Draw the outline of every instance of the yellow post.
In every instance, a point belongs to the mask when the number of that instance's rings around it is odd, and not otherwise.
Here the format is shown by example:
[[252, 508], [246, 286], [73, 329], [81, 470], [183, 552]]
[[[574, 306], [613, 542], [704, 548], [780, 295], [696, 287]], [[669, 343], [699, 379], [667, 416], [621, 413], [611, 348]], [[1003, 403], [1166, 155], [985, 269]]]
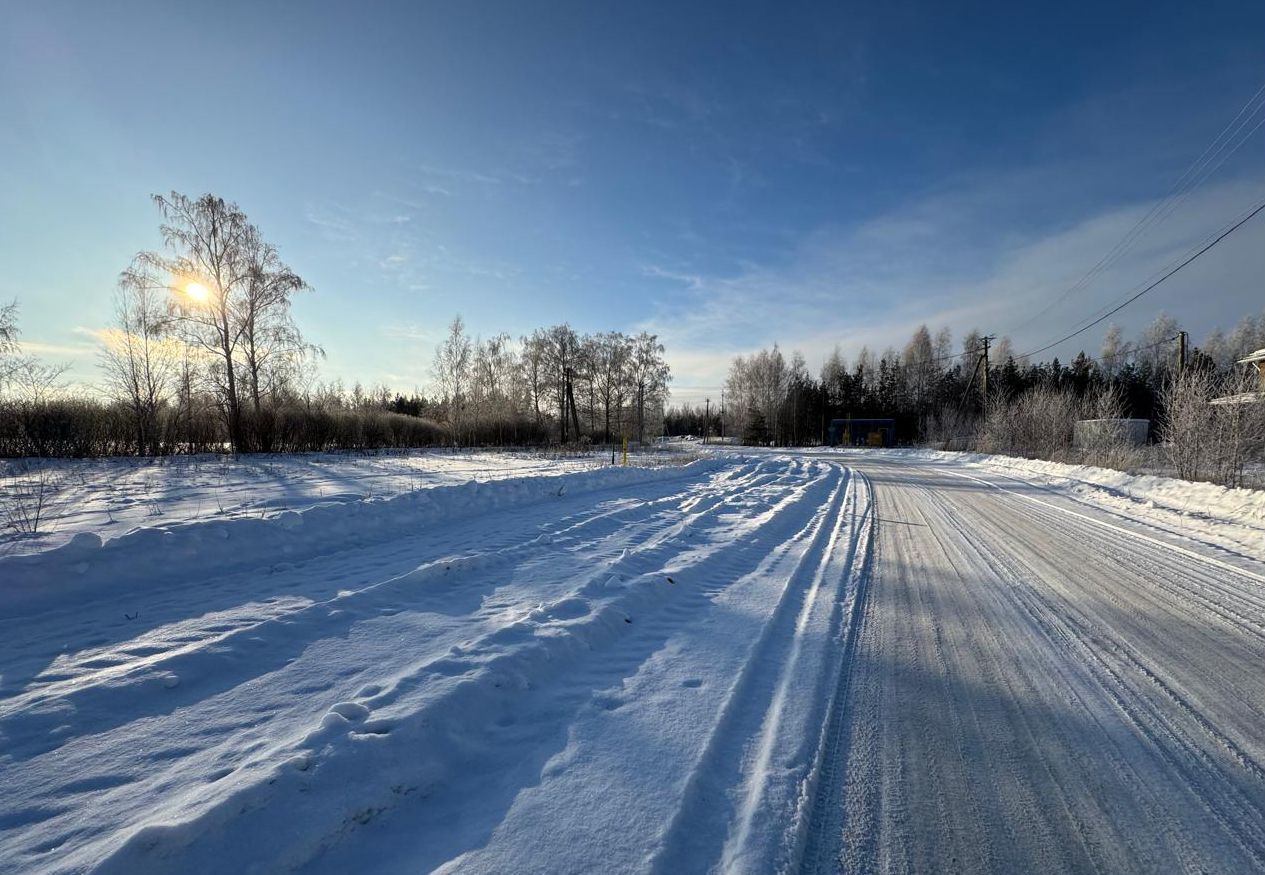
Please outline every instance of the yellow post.
[[623, 466], [628, 466], [628, 440], [626, 436], [623, 439], [623, 449], [622, 462]]

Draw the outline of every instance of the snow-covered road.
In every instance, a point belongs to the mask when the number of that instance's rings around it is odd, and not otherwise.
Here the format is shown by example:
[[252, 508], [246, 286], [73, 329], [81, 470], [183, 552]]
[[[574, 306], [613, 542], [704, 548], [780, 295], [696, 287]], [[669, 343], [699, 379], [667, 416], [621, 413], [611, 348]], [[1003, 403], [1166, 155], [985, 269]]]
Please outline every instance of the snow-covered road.
[[[357, 510], [355, 504], [260, 520], [208, 521], [0, 563], [21, 585], [0, 612], [0, 872], [306, 872], [1241, 871], [1265, 868], [1265, 567], [1242, 536], [1213, 539], [1010, 475], [911, 457], [816, 454], [725, 455], [677, 469], [604, 471], [436, 488]], [[49, 586], [73, 582], [73, 605], [31, 595], [44, 572]], [[257, 562], [261, 545], [274, 545], [277, 562]], [[116, 579], [136, 553], [135, 580]]]
[[1247, 872], [1265, 869], [1265, 582], [1260, 559], [1198, 544], [1174, 532], [1152, 528], [1010, 477], [870, 459], [858, 465], [874, 485], [878, 518], [874, 570], [837, 720], [838, 770], [823, 799], [807, 853], [812, 872], [873, 871]]

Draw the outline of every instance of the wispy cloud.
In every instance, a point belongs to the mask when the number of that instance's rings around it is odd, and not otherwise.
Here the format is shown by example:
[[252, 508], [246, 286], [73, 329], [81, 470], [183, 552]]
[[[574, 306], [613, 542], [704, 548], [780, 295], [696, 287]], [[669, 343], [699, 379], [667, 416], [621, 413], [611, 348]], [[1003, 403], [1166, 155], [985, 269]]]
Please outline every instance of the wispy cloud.
[[485, 185], [499, 185], [504, 181], [500, 176], [476, 171], [454, 168], [447, 168], [430, 165], [420, 165], [415, 169], [423, 175], [458, 182]]
[[642, 266], [643, 275], [682, 284], [688, 289], [694, 291], [702, 290], [707, 281], [705, 277], [701, 274], [676, 271], [653, 264]]
[[[439, 179], [453, 183], [477, 186], [498, 186], [508, 183], [516, 183], [522, 185], [534, 185], [541, 181], [539, 177], [507, 168], [498, 168], [487, 170], [473, 170], [458, 168], [447, 168], [430, 165], [421, 165], [415, 168], [424, 178]], [[443, 193], [451, 193], [445, 189]]]
[[[1259, 183], [1232, 181], [1199, 192], [1109, 269], [1035, 323], [1030, 317], [1066, 291], [1150, 209], [1150, 201], [1107, 208], [1051, 229], [1021, 232], [989, 219], [1000, 194], [989, 188], [933, 195], [901, 211], [852, 227], [826, 227], [806, 236], [779, 262], [748, 266], [731, 274], [718, 275], [682, 268], [642, 267], [643, 274], [678, 286], [656, 298], [655, 311], [642, 325], [664, 337], [679, 384], [718, 385], [734, 355], [779, 342], [784, 349], [800, 348], [815, 365], [837, 344], [852, 355], [864, 344], [876, 350], [902, 346], [919, 324], [948, 325], [957, 335], [976, 327], [999, 333], [1013, 331], [1017, 347], [1040, 346], [1106, 303], [1118, 299], [1176, 259], [1260, 195]], [[1249, 289], [1259, 270], [1259, 248], [1265, 239], [1265, 226], [1245, 227], [1235, 247], [1227, 245], [1201, 269], [1175, 278], [1166, 293], [1170, 301], [1214, 284], [1223, 294], [1176, 313], [1198, 334], [1260, 307], [1230, 289]], [[1134, 329], [1149, 318], [1165, 299], [1158, 295], [1122, 313], [1119, 321]], [[1093, 349], [1100, 335], [1092, 332], [1068, 347]]]
[[379, 333], [386, 337], [403, 339], [433, 344], [440, 338], [441, 332], [437, 329], [424, 327], [414, 322], [387, 324], [379, 328]]
[[80, 358], [95, 355], [99, 350], [99, 346], [95, 344], [67, 343], [53, 343], [36, 340], [21, 340], [20, 349], [23, 353], [42, 356]]
[[336, 208], [310, 206], [305, 212], [305, 218], [308, 223], [316, 227], [322, 238], [330, 242], [341, 243], [352, 242], [358, 238], [358, 229], [356, 223], [349, 217]]

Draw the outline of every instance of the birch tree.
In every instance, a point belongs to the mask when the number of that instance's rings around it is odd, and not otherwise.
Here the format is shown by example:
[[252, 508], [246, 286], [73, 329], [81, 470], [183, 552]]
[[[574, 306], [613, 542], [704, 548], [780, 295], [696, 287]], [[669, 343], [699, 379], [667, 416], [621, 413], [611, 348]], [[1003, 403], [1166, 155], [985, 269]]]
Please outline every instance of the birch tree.
[[450, 324], [448, 335], [436, 350], [432, 371], [447, 409], [449, 422], [452, 429], [454, 445], [460, 446], [464, 433], [467, 398], [471, 382], [472, 354], [472, 343], [465, 331], [464, 321], [458, 314]]
[[104, 333], [104, 344], [100, 357], [107, 392], [127, 409], [132, 420], [137, 455], [160, 453], [159, 412], [171, 395], [182, 353], [181, 345], [168, 335], [167, 297], [150, 286], [135, 284], [133, 275], [125, 274], [116, 293], [114, 325]]
[[638, 442], [644, 442], [646, 413], [647, 406], [661, 403], [665, 399], [670, 370], [663, 357], [665, 349], [656, 336], [643, 332], [632, 339], [629, 360], [629, 376], [636, 418]]
[[595, 336], [593, 347], [594, 382], [597, 398], [602, 407], [604, 418], [604, 439], [607, 444], [612, 440], [612, 411], [617, 421], [626, 399], [629, 382], [629, 367], [632, 344], [628, 337], [617, 331]]
[[289, 318], [290, 296], [308, 286], [278, 258], [276, 250], [265, 242], [240, 207], [210, 193], [195, 199], [173, 191], [169, 196], [156, 195], [153, 199], [163, 219], [160, 229], [165, 251], [140, 252], [125, 272], [123, 282], [133, 288], [144, 288], [166, 293], [171, 327], [184, 341], [205, 354], [211, 364], [209, 373], [218, 391], [232, 451], [241, 451], [249, 446], [243, 420], [242, 390], [243, 372], [252, 397], [260, 388], [260, 376], [276, 350], [292, 350], [303, 345], [302, 336]]

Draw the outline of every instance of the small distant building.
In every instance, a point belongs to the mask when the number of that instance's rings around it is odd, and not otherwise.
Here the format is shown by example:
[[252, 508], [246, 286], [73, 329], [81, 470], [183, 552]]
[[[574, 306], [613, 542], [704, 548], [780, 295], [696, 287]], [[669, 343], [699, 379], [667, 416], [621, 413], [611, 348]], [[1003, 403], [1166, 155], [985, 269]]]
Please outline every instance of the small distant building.
[[833, 419], [829, 425], [828, 442], [830, 446], [889, 447], [894, 445], [895, 424], [893, 419], [867, 418], [865, 419]]
[[1265, 347], [1252, 353], [1238, 362], [1239, 364], [1252, 366], [1256, 369], [1258, 376], [1258, 392], [1265, 392]]
[[1265, 348], [1254, 352], [1237, 362], [1241, 365], [1249, 365], [1255, 368], [1258, 376], [1258, 386], [1257, 390], [1216, 398], [1209, 403], [1216, 405], [1249, 404], [1265, 400]]
[[1151, 421], [1144, 419], [1117, 418], [1079, 420], [1074, 424], [1073, 447], [1080, 449], [1118, 445], [1141, 446], [1147, 443]]

